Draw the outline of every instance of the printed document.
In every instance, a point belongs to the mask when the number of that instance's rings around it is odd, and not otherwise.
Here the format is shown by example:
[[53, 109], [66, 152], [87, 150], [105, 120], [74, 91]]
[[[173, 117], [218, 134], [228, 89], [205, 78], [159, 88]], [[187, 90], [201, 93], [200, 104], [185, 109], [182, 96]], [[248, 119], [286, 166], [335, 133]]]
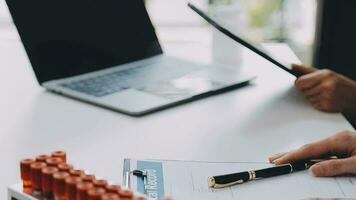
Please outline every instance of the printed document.
[[[176, 200], [239, 200], [269, 199], [278, 200], [293, 199], [298, 200], [312, 198], [356, 198], [356, 177], [343, 177], [319, 178], [309, 175], [307, 170], [279, 176], [252, 181], [222, 189], [213, 189], [208, 187], [208, 177], [250, 170], [255, 170], [273, 166], [268, 163], [235, 162], [231, 163], [219, 162], [174, 161], [150, 160], [145, 160], [125, 159], [124, 166], [124, 183], [127, 183], [130, 188], [136, 191], [147, 195], [150, 200], [158, 200], [165, 196], [173, 197]], [[142, 170], [147, 173], [147, 178], [137, 177], [128, 173], [134, 169]]]

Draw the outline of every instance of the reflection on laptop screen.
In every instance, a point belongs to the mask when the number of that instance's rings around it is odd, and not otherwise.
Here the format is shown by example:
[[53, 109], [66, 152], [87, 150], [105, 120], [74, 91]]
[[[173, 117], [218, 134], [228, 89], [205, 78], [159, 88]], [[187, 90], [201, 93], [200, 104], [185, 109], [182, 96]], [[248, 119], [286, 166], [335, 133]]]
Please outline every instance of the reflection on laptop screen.
[[33, 1], [23, 0], [7, 0], [10, 10], [40, 84], [45, 81], [77, 75], [145, 58], [162, 53], [162, 51], [145, 8], [143, 0], [62, 0], [58, 1], [38, 0]]

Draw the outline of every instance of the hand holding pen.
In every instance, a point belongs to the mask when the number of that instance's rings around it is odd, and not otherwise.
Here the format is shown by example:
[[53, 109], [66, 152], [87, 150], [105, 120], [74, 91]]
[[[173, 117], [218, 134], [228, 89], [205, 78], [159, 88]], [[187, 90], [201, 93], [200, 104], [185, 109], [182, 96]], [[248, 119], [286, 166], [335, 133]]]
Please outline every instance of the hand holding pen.
[[[356, 135], [350, 132], [344, 131], [326, 139], [307, 145], [306, 145], [299, 149], [288, 153], [277, 154], [269, 158], [270, 162], [275, 164], [278, 166], [263, 169], [247, 171], [210, 177], [209, 177], [208, 182], [210, 187], [215, 188], [222, 188], [254, 180], [287, 174], [298, 171], [309, 169], [314, 176], [331, 176], [347, 174], [356, 174]], [[321, 160], [317, 160], [313, 158], [335, 157], [336, 155], [337, 159]]]

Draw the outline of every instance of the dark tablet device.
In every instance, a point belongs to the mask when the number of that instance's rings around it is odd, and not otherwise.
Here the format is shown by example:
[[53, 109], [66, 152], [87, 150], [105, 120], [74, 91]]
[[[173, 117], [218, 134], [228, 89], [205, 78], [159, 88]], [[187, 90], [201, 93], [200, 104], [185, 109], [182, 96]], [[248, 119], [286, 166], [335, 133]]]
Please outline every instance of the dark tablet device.
[[273, 55], [271, 55], [251, 42], [241, 38], [222, 26], [209, 16], [191, 3], [188, 3], [188, 6], [199, 15], [218, 30], [230, 38], [237, 42], [261, 56], [274, 64], [285, 71], [293, 75], [298, 78], [299, 77], [303, 75], [303, 74], [290, 69], [276, 59], [271, 56]]

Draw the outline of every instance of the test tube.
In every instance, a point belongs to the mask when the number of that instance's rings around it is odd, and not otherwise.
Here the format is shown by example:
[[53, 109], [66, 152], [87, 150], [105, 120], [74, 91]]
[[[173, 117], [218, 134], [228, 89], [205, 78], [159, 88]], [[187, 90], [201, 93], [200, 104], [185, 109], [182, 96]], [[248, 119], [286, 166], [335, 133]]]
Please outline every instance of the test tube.
[[65, 194], [66, 192], [66, 200], [76, 200], [77, 192], [77, 187], [76, 187], [78, 183], [82, 182], [82, 179], [79, 177], [69, 177], [65, 179], [66, 185]]
[[62, 151], [54, 151], [56, 152], [52, 152], [51, 156], [54, 157], [56, 157], [61, 158], [64, 163], [68, 162], [67, 161], [67, 159], [66, 152]]
[[107, 185], [105, 188], [108, 193], [114, 193], [119, 194], [119, 192], [121, 189], [122, 188], [118, 185]]
[[34, 160], [30, 159], [24, 159], [20, 161], [20, 166], [21, 178], [23, 182], [23, 186], [24, 188], [31, 187], [32, 184], [31, 179], [31, 167], [30, 165], [35, 162]]
[[64, 162], [63, 161], [61, 158], [49, 157], [51, 158], [47, 158], [46, 161], [47, 165], [50, 166], [54, 167], [58, 167], [59, 164]]
[[125, 189], [121, 190], [120, 189], [119, 194], [120, 198], [125, 199], [133, 199], [134, 195], [132, 191]]
[[71, 176], [75, 176], [80, 177], [85, 174], [83, 170], [70, 169], [69, 172]]
[[120, 200], [120, 198], [118, 194], [112, 193], [107, 193], [101, 196], [101, 200]]
[[47, 159], [51, 157], [47, 155], [40, 155], [36, 157], [36, 162], [46, 162], [46, 158]]
[[88, 193], [88, 199], [86, 200], [101, 200], [101, 196], [105, 194], [106, 193], [104, 189], [102, 188], [94, 188], [96, 187], [93, 188], [88, 190], [87, 195]]
[[46, 167], [47, 166], [45, 163], [41, 162], [35, 162], [30, 165], [31, 169], [31, 178], [33, 194], [37, 196], [38, 195], [42, 193], [42, 169]]
[[77, 196], [76, 200], [88, 200], [88, 193], [87, 193], [90, 189], [94, 188], [93, 184], [88, 182], [81, 182], [76, 185], [77, 191]]
[[106, 189], [106, 187], [108, 184], [109, 183], [105, 180], [101, 179], [97, 180], [95, 180], [93, 181], [93, 185], [98, 188], [101, 188]]
[[95, 179], [96, 181], [96, 179], [94, 175], [87, 175], [85, 174], [81, 176], [82, 180], [84, 181], [82, 182], [89, 182], [92, 183]]
[[68, 174], [70, 170], [73, 169], [73, 166], [69, 164], [65, 163], [60, 163], [59, 165], [58, 163], [58, 167], [59, 171], [68, 172]]
[[61, 200], [65, 199], [65, 179], [71, 176], [70, 175], [70, 174], [66, 172], [57, 172], [53, 174], [53, 191], [55, 199], [56, 200]]
[[43, 196], [47, 199], [52, 199], [54, 198], [53, 191], [53, 174], [59, 171], [58, 170], [58, 169], [54, 167], [46, 167], [42, 169], [42, 186]]

